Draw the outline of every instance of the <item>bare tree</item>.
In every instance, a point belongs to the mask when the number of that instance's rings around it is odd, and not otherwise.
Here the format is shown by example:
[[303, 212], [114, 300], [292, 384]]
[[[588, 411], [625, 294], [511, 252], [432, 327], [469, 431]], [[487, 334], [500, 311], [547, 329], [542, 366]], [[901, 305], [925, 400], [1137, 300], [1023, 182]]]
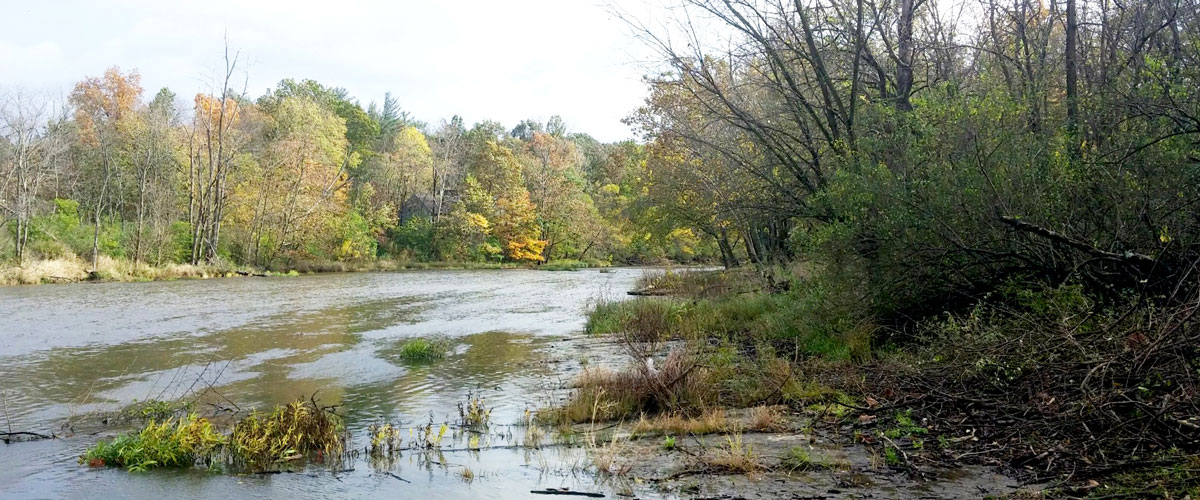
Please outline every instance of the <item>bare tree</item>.
[[57, 171], [58, 166], [65, 161], [70, 145], [67, 129], [67, 121], [62, 105], [56, 109], [49, 99], [29, 96], [18, 91], [0, 102], [0, 167], [4, 174], [0, 181], [0, 208], [17, 224], [13, 233], [15, 257], [20, 261], [25, 258], [33, 218], [36, 214], [39, 196], [42, 192], [44, 182]]
[[201, 94], [196, 97], [196, 106], [189, 141], [189, 212], [192, 231], [191, 263], [216, 260], [220, 240], [221, 226], [227, 201], [228, 179], [234, 156], [240, 146], [234, 136], [235, 126], [239, 118], [240, 109], [238, 103], [244, 92], [236, 95], [230, 87], [238, 64], [239, 52], [231, 55], [227, 44], [224, 51], [224, 69], [219, 82], [221, 88], [219, 96], [212, 94]]

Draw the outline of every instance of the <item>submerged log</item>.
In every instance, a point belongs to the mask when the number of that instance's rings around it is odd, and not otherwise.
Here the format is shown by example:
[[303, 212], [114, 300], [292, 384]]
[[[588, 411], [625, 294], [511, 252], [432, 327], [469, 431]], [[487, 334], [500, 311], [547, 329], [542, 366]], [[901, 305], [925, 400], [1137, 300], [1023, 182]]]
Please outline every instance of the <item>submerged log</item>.
[[29, 441], [47, 439], [53, 439], [55, 436], [32, 432], [20, 431], [14, 432], [0, 432], [0, 439], [6, 444], [17, 441]]
[[560, 489], [551, 488], [547, 488], [543, 490], [532, 490], [529, 492], [533, 494], [552, 495], [568, 495], [601, 498], [605, 497], [604, 493], [585, 492], [573, 491], [564, 488]]

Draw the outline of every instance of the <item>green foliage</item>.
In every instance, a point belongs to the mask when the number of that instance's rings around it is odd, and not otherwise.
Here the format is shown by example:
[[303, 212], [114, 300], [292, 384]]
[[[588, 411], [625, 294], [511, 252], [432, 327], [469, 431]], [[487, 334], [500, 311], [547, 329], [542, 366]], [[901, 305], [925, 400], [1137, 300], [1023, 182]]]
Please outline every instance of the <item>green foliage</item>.
[[571, 271], [588, 268], [599, 267], [605, 267], [605, 263], [594, 260], [587, 261], [568, 259], [558, 259], [544, 263], [536, 268], [545, 271]]
[[426, 260], [432, 259], [437, 253], [434, 246], [435, 231], [433, 223], [429, 218], [421, 217], [413, 217], [391, 230], [390, 235], [390, 247], [393, 254], [403, 251], [411, 252], [415, 257]]
[[344, 450], [345, 442], [341, 418], [328, 410], [321, 408], [314, 401], [297, 401], [284, 406], [278, 406], [270, 413], [255, 412], [237, 423], [229, 439], [233, 458], [252, 470], [264, 470], [280, 464], [301, 459], [307, 454], [320, 452], [323, 456], [336, 456]]
[[73, 254], [82, 254], [90, 250], [91, 244], [91, 233], [88, 227], [81, 226], [78, 201], [70, 199], [54, 198], [53, 203], [54, 208], [51, 213], [34, 219], [30, 237], [32, 250], [43, 258], [49, 259], [69, 257]]
[[352, 262], [370, 260], [376, 257], [377, 242], [374, 236], [374, 229], [366, 218], [357, 211], [351, 210], [339, 221], [338, 228], [339, 238], [334, 255], [335, 260]]
[[789, 449], [787, 453], [783, 458], [781, 462], [782, 466], [792, 471], [804, 471], [821, 470], [831, 468], [831, 464], [823, 460], [814, 457], [809, 448], [802, 446], [797, 446]]
[[422, 338], [416, 338], [405, 341], [401, 346], [398, 354], [403, 360], [418, 362], [426, 362], [439, 360], [444, 358], [450, 346], [447, 341], [438, 339], [433, 340]]
[[839, 310], [826, 288], [817, 283], [807, 283], [796, 293], [732, 295], [686, 301], [672, 298], [649, 298], [597, 304], [589, 316], [585, 331], [590, 334], [627, 333], [640, 338], [661, 340], [669, 338], [693, 339], [710, 337], [730, 341], [758, 343], [774, 346], [782, 351], [822, 357], [834, 360], [866, 360], [871, 356], [870, 339], [872, 332], [868, 325], [852, 317], [852, 308]]
[[142, 471], [157, 467], [169, 467], [192, 466], [202, 462], [212, 462], [211, 454], [226, 442], [225, 437], [214, 430], [208, 419], [198, 418], [194, 413], [178, 419], [169, 418], [158, 423], [152, 418], [139, 433], [118, 436], [110, 441], [102, 441], [87, 450], [79, 461], [94, 466], [106, 466], [125, 467], [132, 471]]
[[903, 438], [911, 438], [914, 436], [922, 436], [928, 434], [928, 429], [917, 425], [912, 418], [911, 410], [904, 410], [895, 414], [895, 426], [887, 429], [884, 433], [887, 437], [894, 439]]
[[885, 463], [890, 466], [898, 466], [903, 465], [903, 461], [901, 458], [899, 450], [893, 446], [889, 445], [885, 445], [884, 450], [884, 455]]

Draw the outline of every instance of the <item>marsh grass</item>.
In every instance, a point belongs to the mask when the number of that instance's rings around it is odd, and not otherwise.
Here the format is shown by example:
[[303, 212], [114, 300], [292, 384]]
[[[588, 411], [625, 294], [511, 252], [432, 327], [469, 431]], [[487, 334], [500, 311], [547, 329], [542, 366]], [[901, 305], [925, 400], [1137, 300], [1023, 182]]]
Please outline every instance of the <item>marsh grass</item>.
[[536, 269], [544, 271], [573, 271], [588, 268], [597, 268], [608, 267], [609, 264], [602, 261], [590, 259], [588, 260], [562, 259], [558, 259], [547, 262], [536, 267]]
[[278, 406], [269, 413], [254, 413], [238, 422], [230, 437], [231, 455], [234, 460], [253, 470], [264, 470], [281, 463], [298, 460], [309, 454], [317, 454], [319, 458], [339, 455], [343, 450], [346, 442], [340, 417], [311, 400], [294, 402], [284, 406]]
[[783, 411], [784, 407], [780, 406], [759, 406], [751, 409], [749, 418], [748, 429], [761, 432], [776, 432], [784, 430], [788, 427]]
[[465, 482], [470, 483], [474, 481], [475, 475], [473, 471], [468, 467], [463, 467], [459, 473], [460, 478]]
[[473, 393], [468, 393], [466, 401], [457, 403], [460, 416], [460, 422], [464, 427], [479, 428], [487, 427], [490, 421], [491, 412], [491, 408], [487, 407], [482, 397]]
[[808, 447], [802, 446], [797, 446], [789, 449], [787, 453], [782, 459], [780, 465], [784, 468], [790, 471], [803, 471], [826, 470], [832, 469], [843, 470], [850, 469], [849, 465], [843, 462], [832, 461], [819, 455], [813, 453]]
[[750, 473], [760, 471], [763, 467], [753, 449], [751, 445], [744, 443], [740, 433], [726, 435], [724, 444], [714, 452], [706, 454], [702, 457], [703, 462], [711, 468], [721, 471], [736, 473]]
[[413, 338], [404, 342], [401, 346], [399, 352], [399, 357], [407, 361], [416, 362], [429, 362], [444, 359], [450, 347], [449, 341], [442, 339]]
[[630, 464], [623, 462], [620, 458], [628, 453], [629, 442], [624, 442], [618, 437], [614, 435], [606, 444], [598, 444], [593, 441], [587, 446], [590, 458], [597, 473], [603, 476], [616, 477], [625, 476], [631, 469]]
[[119, 418], [124, 419], [164, 421], [169, 418], [187, 415], [194, 410], [194, 402], [176, 402], [153, 399], [143, 401], [135, 401], [119, 412]]
[[710, 298], [726, 295], [761, 291], [763, 287], [763, 279], [747, 269], [734, 271], [722, 271], [691, 269], [668, 269], [659, 271], [647, 269], [635, 283], [635, 289], [647, 291], [657, 295], [669, 295], [687, 299]]
[[724, 409], [711, 409], [695, 417], [688, 417], [678, 413], [661, 414], [653, 417], [642, 416], [631, 427], [631, 433], [640, 436], [669, 435], [700, 435], [725, 432], [731, 429], [732, 425]]
[[125, 467], [131, 471], [142, 471], [157, 467], [192, 466], [205, 463], [212, 465], [214, 453], [226, 443], [226, 437], [216, 431], [208, 420], [197, 416], [193, 413], [177, 419], [171, 418], [161, 421], [150, 420], [139, 433], [120, 435], [109, 441], [102, 441], [87, 450], [79, 462], [93, 466]]
[[403, 442], [398, 427], [388, 422], [381, 422], [372, 423], [368, 428], [371, 441], [370, 452], [372, 456], [386, 456], [395, 454], [399, 449]]
[[538, 412], [538, 421], [551, 424], [569, 424], [602, 421], [634, 417], [641, 414], [654, 414], [676, 412], [684, 414], [697, 414], [710, 407], [715, 401], [716, 395], [707, 371], [692, 354], [683, 350], [672, 350], [659, 367], [651, 367], [644, 363], [635, 363], [620, 372], [597, 367], [587, 367], [572, 382], [575, 389], [565, 404]]

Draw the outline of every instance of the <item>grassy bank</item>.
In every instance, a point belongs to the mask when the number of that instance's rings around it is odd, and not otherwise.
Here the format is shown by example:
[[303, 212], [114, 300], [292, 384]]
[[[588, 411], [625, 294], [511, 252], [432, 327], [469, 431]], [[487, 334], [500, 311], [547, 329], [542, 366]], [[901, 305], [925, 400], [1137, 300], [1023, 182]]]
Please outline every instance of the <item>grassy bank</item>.
[[136, 282], [245, 276], [271, 276], [339, 272], [362, 272], [435, 269], [458, 270], [474, 270], [530, 268], [549, 271], [568, 271], [586, 268], [607, 267], [607, 263], [599, 261], [554, 261], [538, 266], [512, 263], [484, 262], [417, 261], [385, 259], [364, 262], [304, 261], [268, 269], [236, 265], [228, 262], [198, 265], [174, 263], [157, 265], [106, 256], [100, 256], [96, 272], [91, 273], [91, 261], [72, 256], [52, 259], [31, 260], [20, 263], [13, 261], [0, 262], [0, 286], [11, 285], [70, 283], [89, 281]]
[[193, 265], [173, 263], [159, 266], [102, 256], [98, 261], [97, 269], [91, 274], [91, 263], [78, 258], [65, 258], [31, 261], [19, 264], [14, 262], [0, 264], [0, 285], [10, 285], [56, 283], [71, 283], [91, 280], [104, 281], [124, 281], [128, 282], [185, 279], [200, 279], [216, 277], [237, 276], [237, 272], [262, 273], [261, 271], [220, 264]]
[[638, 288], [671, 291], [668, 295], [597, 304], [588, 317], [587, 333], [615, 336], [631, 358], [627, 367], [615, 371], [590, 366], [574, 382], [570, 400], [539, 415], [547, 421], [563, 423], [683, 417], [698, 419], [724, 409], [779, 404], [839, 433], [848, 426], [855, 431], [845, 438], [874, 449], [886, 464], [919, 475], [922, 468], [966, 462], [1003, 465], [1026, 478], [1052, 485], [1048, 494], [1118, 498], [1196, 498], [1200, 490], [1200, 412], [1195, 395], [1200, 394], [1200, 334], [1193, 305], [1153, 306], [1134, 301], [1123, 307], [1094, 300], [1070, 284], [1052, 289], [1014, 286], [967, 309], [917, 321], [902, 329], [877, 326], [872, 313], [855, 300], [855, 288], [795, 271], [769, 272], [677, 273], [645, 276]]

